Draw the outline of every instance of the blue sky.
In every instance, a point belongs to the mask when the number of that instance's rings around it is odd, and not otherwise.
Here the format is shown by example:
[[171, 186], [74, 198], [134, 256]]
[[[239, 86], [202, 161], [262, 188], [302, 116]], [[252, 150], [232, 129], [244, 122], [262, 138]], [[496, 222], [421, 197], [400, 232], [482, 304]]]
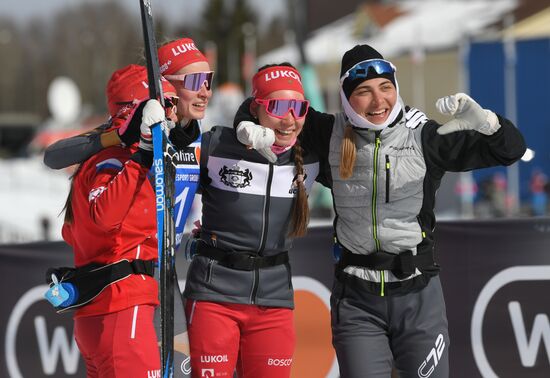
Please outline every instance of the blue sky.
[[[84, 2], [98, 2], [107, 0], [2, 0], [0, 2], [0, 16], [6, 16], [20, 22], [27, 22], [35, 18], [46, 19], [50, 18], [64, 8], [69, 7], [73, 7]], [[151, 0], [153, 10], [155, 14], [161, 13], [165, 16], [172, 22], [191, 22], [199, 16], [203, 7], [207, 4], [207, 0]], [[282, 12], [287, 0], [249, 0], [250, 4], [259, 11], [261, 21], [266, 21], [273, 15]], [[115, 0], [137, 13], [139, 12], [139, 4], [138, 0]]]

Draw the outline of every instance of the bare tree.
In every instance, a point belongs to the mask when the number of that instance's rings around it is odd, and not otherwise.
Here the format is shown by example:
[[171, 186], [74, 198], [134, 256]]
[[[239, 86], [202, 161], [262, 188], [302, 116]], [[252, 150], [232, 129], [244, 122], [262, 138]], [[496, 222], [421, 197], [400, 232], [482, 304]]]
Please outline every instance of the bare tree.
[[0, 19], [0, 71], [2, 74], [0, 76], [0, 112], [17, 111], [24, 111], [27, 105], [27, 97], [22, 97], [23, 92], [19, 87], [24, 86], [27, 80], [23, 80], [21, 67], [25, 65], [24, 58], [25, 52], [22, 46], [22, 39], [21, 32], [11, 20], [5, 19]]
[[217, 61], [216, 74], [218, 82], [222, 83], [227, 81], [231, 81], [243, 84], [241, 76], [242, 57], [244, 50], [244, 36], [242, 30], [242, 25], [246, 23], [251, 23], [256, 24], [257, 16], [248, 4], [246, 0], [236, 0], [228, 2], [221, 0], [210, 0], [202, 13], [202, 20], [200, 32], [201, 41], [207, 42], [214, 42], [217, 47]]
[[46, 95], [49, 84], [58, 75], [68, 76], [76, 82], [81, 91], [83, 102], [92, 106], [94, 111], [105, 112], [105, 86], [112, 72], [126, 64], [139, 62], [143, 44], [138, 17], [114, 1], [96, 4], [88, 3], [62, 11], [52, 20], [48, 22], [36, 19], [20, 29], [13, 23], [7, 20], [0, 20], [0, 68], [2, 72], [0, 80], [0, 111], [30, 112], [45, 117], [48, 113]]

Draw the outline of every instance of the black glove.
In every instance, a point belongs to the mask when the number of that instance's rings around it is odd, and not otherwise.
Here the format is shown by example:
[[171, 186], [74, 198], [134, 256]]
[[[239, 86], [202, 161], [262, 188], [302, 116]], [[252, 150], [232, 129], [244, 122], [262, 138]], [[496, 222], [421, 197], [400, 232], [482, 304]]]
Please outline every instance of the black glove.
[[139, 148], [136, 152], [131, 155], [130, 159], [147, 168], [151, 168], [154, 159], [153, 157], [153, 153], [152, 151], [148, 151], [141, 148]]
[[128, 125], [125, 131], [121, 134], [119, 130], [117, 130], [118, 135], [122, 142], [127, 146], [132, 145], [140, 140], [140, 127], [142, 119], [143, 110], [147, 101], [144, 101], [140, 104], [139, 104]]

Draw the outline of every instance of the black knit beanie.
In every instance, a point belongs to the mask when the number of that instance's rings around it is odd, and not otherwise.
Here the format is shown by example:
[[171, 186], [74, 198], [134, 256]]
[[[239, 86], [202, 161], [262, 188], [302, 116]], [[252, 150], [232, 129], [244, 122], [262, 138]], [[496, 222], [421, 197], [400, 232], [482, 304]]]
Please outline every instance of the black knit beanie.
[[[369, 45], [357, 45], [346, 52], [342, 58], [340, 78], [342, 76], [358, 63], [372, 59], [384, 59], [380, 53]], [[370, 79], [382, 77], [390, 80], [395, 85], [395, 74], [379, 74], [373, 69], [369, 69], [366, 77], [358, 78], [354, 80], [347, 78], [343, 82], [342, 87], [347, 99], [349, 99], [354, 89], [363, 82]]]

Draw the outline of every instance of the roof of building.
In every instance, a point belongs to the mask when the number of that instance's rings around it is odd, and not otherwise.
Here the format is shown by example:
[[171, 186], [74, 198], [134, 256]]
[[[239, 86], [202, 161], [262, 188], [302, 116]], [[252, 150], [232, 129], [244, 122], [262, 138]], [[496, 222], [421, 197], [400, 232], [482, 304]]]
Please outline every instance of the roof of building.
[[[385, 57], [393, 57], [417, 50], [425, 51], [446, 49], [455, 47], [464, 39], [485, 33], [487, 29], [496, 24], [503, 16], [516, 8], [519, 3], [515, 0], [476, 0], [470, 1], [448, 0], [412, 0], [389, 4], [369, 4], [360, 8], [358, 12], [344, 17], [315, 31], [305, 44], [304, 48], [310, 63], [317, 64], [339, 61], [344, 53], [357, 44], [368, 44], [380, 50]], [[258, 58], [259, 65], [280, 61], [288, 61], [299, 64], [299, 54], [295, 44], [288, 44]]]

